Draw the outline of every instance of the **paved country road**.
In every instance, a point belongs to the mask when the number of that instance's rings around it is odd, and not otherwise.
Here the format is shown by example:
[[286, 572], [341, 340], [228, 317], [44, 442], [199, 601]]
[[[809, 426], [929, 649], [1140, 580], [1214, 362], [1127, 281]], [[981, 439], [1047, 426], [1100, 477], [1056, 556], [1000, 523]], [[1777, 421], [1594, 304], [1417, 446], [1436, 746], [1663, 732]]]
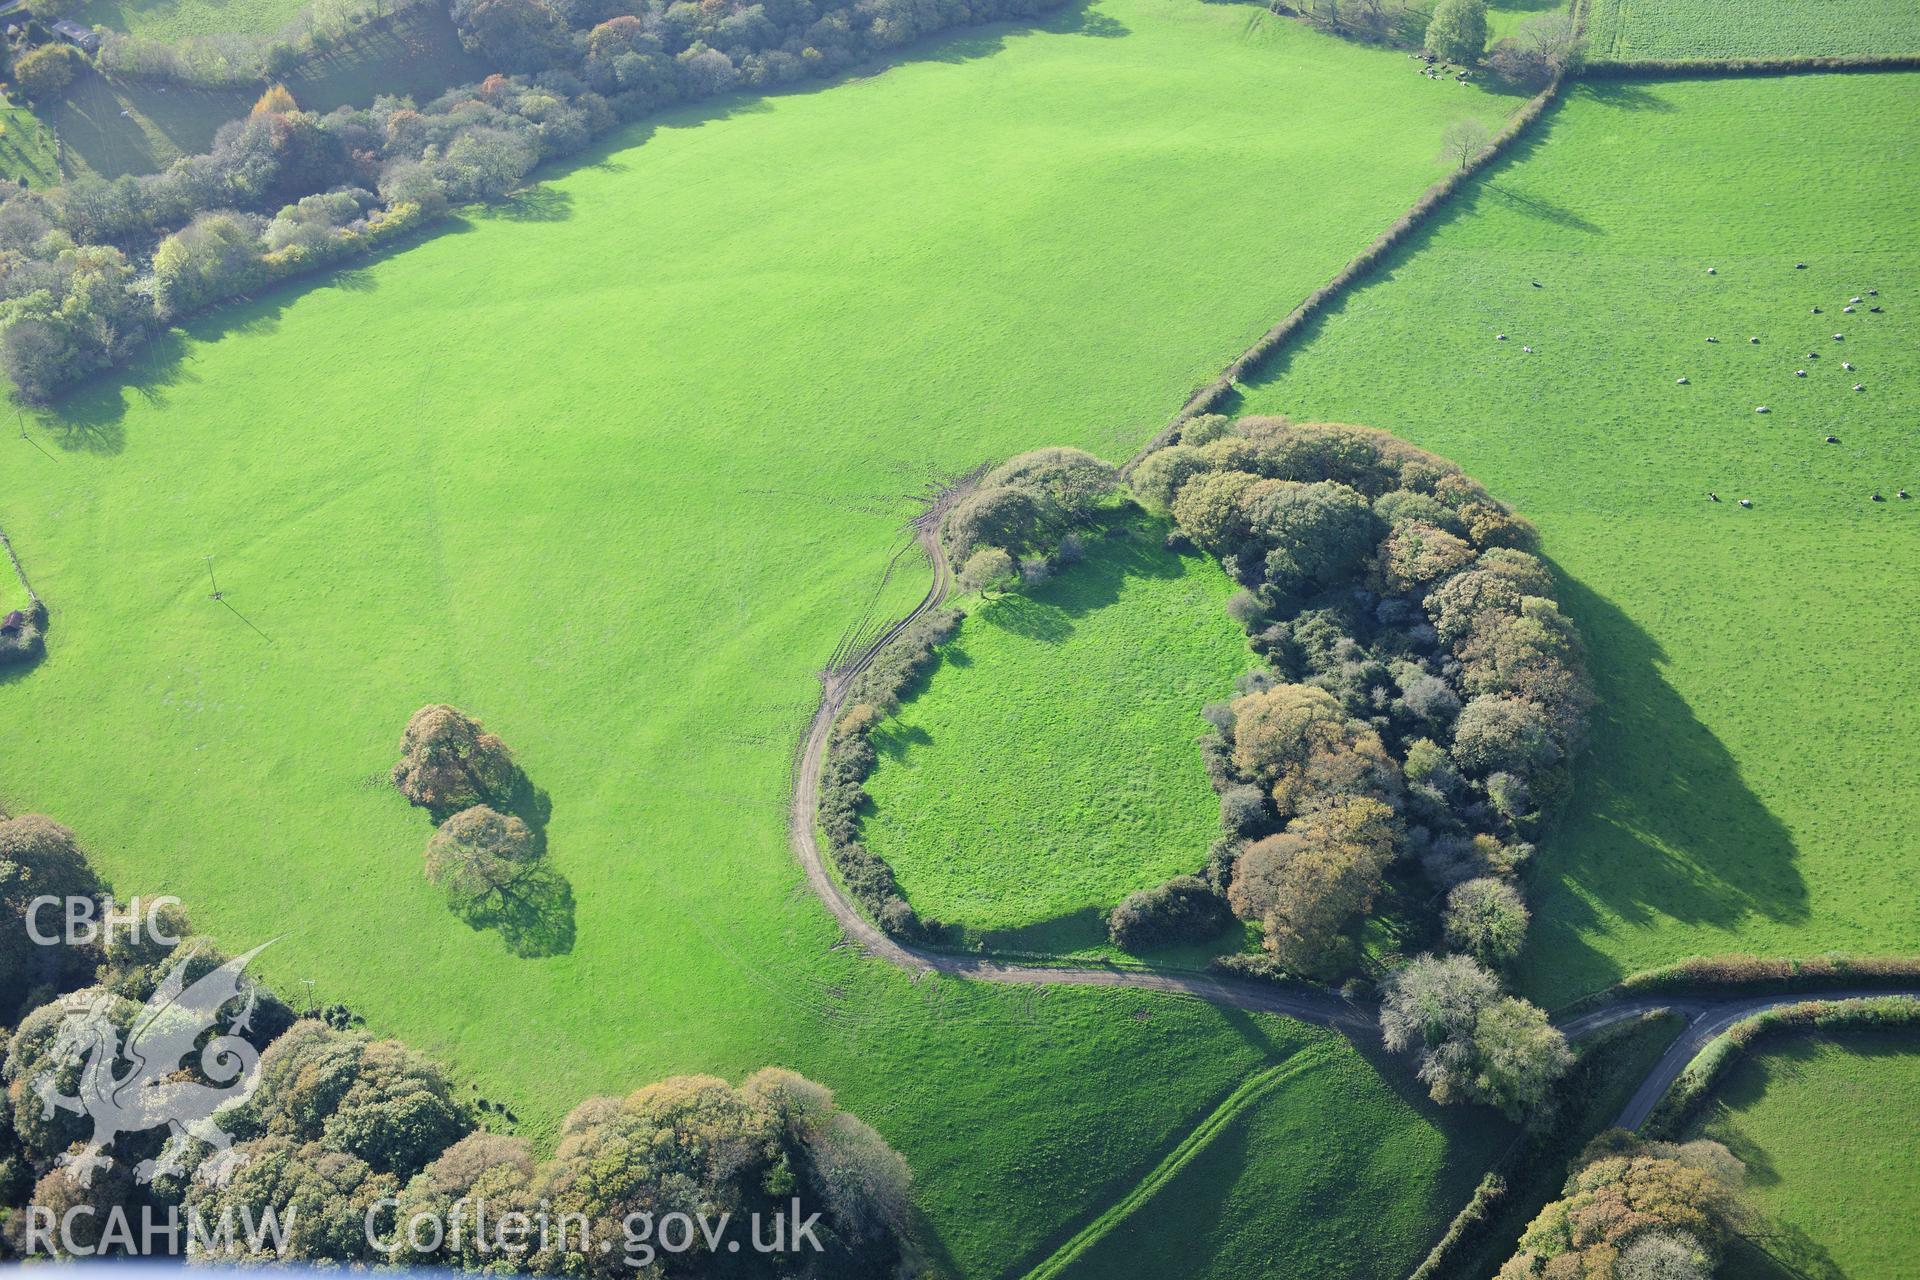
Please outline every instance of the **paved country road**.
[[[876, 927], [829, 872], [815, 833], [820, 781], [831, 729], [842, 713], [852, 684], [880, 651], [915, 621], [947, 600], [954, 580], [937, 532], [947, 504], [965, 492], [964, 487], [946, 490], [916, 522], [916, 536], [932, 566], [932, 583], [918, 606], [859, 653], [825, 677], [823, 695], [800, 751], [790, 811], [791, 842], [810, 886], [839, 923], [845, 935], [874, 956], [916, 973], [935, 973], [1008, 984], [1101, 986], [1186, 995], [1221, 1006], [1277, 1014], [1334, 1029], [1352, 1038], [1379, 1038], [1375, 1008], [1324, 988], [1283, 986], [1225, 976], [1104, 967], [1010, 963], [982, 956], [953, 954], [902, 943]], [[1676, 994], [1622, 998], [1555, 1023], [1570, 1040], [1659, 1009], [1676, 1011], [1688, 1019], [1686, 1029], [1652, 1069], [1616, 1121], [1620, 1128], [1637, 1129], [1699, 1050], [1733, 1024], [1767, 1009], [1813, 999], [1834, 1000], [1893, 995], [1920, 996], [1920, 986], [1900, 989], [1865, 989], [1769, 994]]]

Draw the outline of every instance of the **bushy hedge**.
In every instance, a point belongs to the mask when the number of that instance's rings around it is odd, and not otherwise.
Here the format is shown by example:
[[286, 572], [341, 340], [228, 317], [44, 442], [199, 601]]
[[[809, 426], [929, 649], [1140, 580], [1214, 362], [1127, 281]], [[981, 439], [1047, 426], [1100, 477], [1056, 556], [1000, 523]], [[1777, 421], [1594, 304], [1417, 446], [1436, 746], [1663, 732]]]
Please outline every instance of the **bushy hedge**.
[[[786, 1212], [810, 1223], [811, 1246], [802, 1254], [719, 1252], [675, 1261], [671, 1274], [768, 1277], [815, 1274], [866, 1280], [921, 1274], [907, 1239], [910, 1173], [904, 1161], [869, 1126], [836, 1104], [830, 1091], [788, 1070], [765, 1067], [735, 1086], [709, 1076], [676, 1076], [617, 1098], [588, 1098], [566, 1118], [551, 1156], [537, 1161], [530, 1140], [479, 1128], [486, 1116], [518, 1123], [505, 1105], [465, 1094], [439, 1064], [405, 1046], [352, 1029], [353, 1015], [337, 1005], [302, 1017], [261, 987], [241, 1018], [233, 1000], [223, 1032], [248, 1042], [246, 1055], [225, 1039], [179, 1063], [146, 1063], [171, 1083], [211, 1084], [200, 1068], [258, 1057], [250, 1094], [221, 1112], [217, 1123], [235, 1142], [224, 1155], [165, 1128], [120, 1134], [84, 1188], [59, 1162], [88, 1132], [86, 1117], [40, 1104], [39, 1088], [74, 1094], [83, 1065], [59, 1039], [76, 1008], [59, 994], [76, 988], [123, 1033], [174, 971], [196, 980], [227, 959], [197, 939], [180, 948], [122, 932], [102, 946], [60, 949], [73, 964], [46, 967], [65, 976], [0, 1042], [0, 1260], [27, 1252], [25, 1205], [37, 1205], [61, 1219], [70, 1206], [90, 1206], [95, 1219], [54, 1234], [112, 1257], [149, 1244], [130, 1232], [100, 1234], [108, 1215], [160, 1220], [183, 1207], [209, 1221], [243, 1220], [250, 1229], [199, 1243], [196, 1260], [424, 1266], [606, 1278], [633, 1275], [623, 1227], [631, 1215], [694, 1206], [737, 1223]], [[51, 891], [49, 860], [85, 870], [70, 832], [39, 817], [0, 821], [0, 886]], [[475, 1231], [474, 1222], [537, 1214], [589, 1222], [587, 1243], [573, 1226], [558, 1233]], [[404, 1227], [417, 1214], [448, 1228], [409, 1235]], [[283, 1229], [276, 1250], [274, 1232], [250, 1230], [269, 1210]], [[150, 1245], [180, 1252], [189, 1242], [161, 1234]], [[191, 934], [183, 912], [167, 920], [176, 937]], [[150, 1183], [132, 1176], [141, 1161], [154, 1161]]]
[[1920, 68], [1920, 54], [1895, 55], [1818, 55], [1713, 59], [1638, 59], [1615, 61], [1597, 61], [1588, 65], [1583, 74], [1585, 78], [1612, 79], [1667, 79], [1692, 76], [1707, 77], [1778, 75], [1825, 72], [1901, 70]]
[[1615, 989], [1624, 994], [1700, 990], [1812, 990], [1840, 985], [1880, 986], [1920, 982], [1920, 956], [1856, 956], [1840, 953], [1803, 958], [1763, 957], [1743, 952], [1690, 958], [1656, 969], [1637, 972], [1622, 980]]
[[831, 733], [820, 784], [818, 822], [846, 886], [886, 933], [909, 940], [923, 940], [941, 935], [941, 922], [919, 918], [905, 898], [889, 865], [859, 840], [861, 817], [869, 798], [863, 787], [878, 759], [868, 734], [897, 708], [903, 694], [935, 664], [938, 647], [949, 639], [965, 615], [958, 609], [935, 609], [920, 616], [877, 653], [850, 685], [844, 712]]
[[[35, 598], [25, 610], [11, 611], [1, 616], [14, 625], [0, 627], [0, 667], [23, 664], [37, 660], [45, 651], [45, 633], [48, 617], [45, 605]], [[12, 618], [12, 611], [20, 615], [17, 619]]]
[[1651, 1114], [1643, 1130], [1651, 1136], [1677, 1136], [1739, 1056], [1769, 1036], [1791, 1031], [1832, 1031], [1920, 1026], [1920, 999], [1899, 995], [1838, 1000], [1812, 1000], [1765, 1010], [1732, 1026], [1697, 1053]]
[[1231, 923], [1233, 915], [1225, 899], [1203, 880], [1194, 876], [1180, 876], [1155, 887], [1130, 894], [1109, 915], [1109, 936], [1115, 945], [1130, 951], [1175, 943], [1204, 941]]
[[1247, 348], [1218, 378], [1193, 393], [1170, 424], [1141, 455], [1165, 445], [1189, 418], [1216, 412], [1234, 392], [1236, 383], [1251, 373], [1301, 331], [1318, 314], [1354, 284], [1363, 279], [1461, 187], [1493, 161], [1546, 111], [1560, 92], [1561, 81], [1557, 79], [1522, 106], [1494, 136], [1483, 153], [1430, 186], [1402, 216], [1378, 236], [1333, 277]]

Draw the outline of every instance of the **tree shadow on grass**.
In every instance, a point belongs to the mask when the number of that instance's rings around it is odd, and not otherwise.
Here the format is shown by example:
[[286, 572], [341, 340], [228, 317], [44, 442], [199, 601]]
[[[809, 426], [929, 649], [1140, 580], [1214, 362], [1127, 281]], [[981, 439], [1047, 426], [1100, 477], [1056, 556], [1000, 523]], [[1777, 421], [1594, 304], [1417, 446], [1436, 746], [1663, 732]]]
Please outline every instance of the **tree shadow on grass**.
[[1521, 986], [1571, 994], [1600, 989], [1622, 976], [1619, 965], [1586, 940], [1618, 921], [1640, 929], [1665, 919], [1732, 932], [1747, 918], [1799, 924], [1809, 915], [1808, 892], [1790, 833], [1747, 786], [1732, 755], [1660, 674], [1666, 651], [1618, 607], [1579, 583], [1562, 579], [1561, 602], [1585, 638], [1599, 703], [1588, 748], [1577, 763], [1575, 794], [1559, 827], [1544, 840], [1531, 876], [1535, 910], [1532, 939], [1522, 960]]
[[[548, 859], [547, 828], [553, 807], [548, 791], [534, 785], [524, 770], [515, 766], [511, 782], [502, 792], [484, 793], [480, 803], [523, 822], [531, 834], [531, 857], [524, 872], [509, 884], [496, 887], [487, 897], [449, 904], [452, 911], [474, 929], [497, 931], [511, 953], [528, 959], [569, 953], [575, 943], [575, 898], [570, 882]], [[436, 824], [442, 823], [456, 811], [429, 810]]]
[[570, 953], [575, 943], [575, 901], [570, 882], [542, 857], [527, 873], [486, 902], [455, 909], [473, 929], [497, 931], [512, 954], [528, 959]]
[[1075, 620], [1116, 602], [1129, 578], [1176, 578], [1187, 570], [1180, 557], [1163, 546], [1164, 530], [1158, 523], [1137, 521], [1115, 516], [1082, 532], [1086, 550], [1083, 559], [1058, 571], [1047, 583], [988, 601], [973, 614], [985, 624], [1049, 644], [1059, 644], [1074, 634]]
[[1679, 109], [1672, 101], [1645, 87], [1628, 81], [1581, 81], [1574, 86], [1572, 96], [1589, 99], [1615, 109], [1671, 115]]

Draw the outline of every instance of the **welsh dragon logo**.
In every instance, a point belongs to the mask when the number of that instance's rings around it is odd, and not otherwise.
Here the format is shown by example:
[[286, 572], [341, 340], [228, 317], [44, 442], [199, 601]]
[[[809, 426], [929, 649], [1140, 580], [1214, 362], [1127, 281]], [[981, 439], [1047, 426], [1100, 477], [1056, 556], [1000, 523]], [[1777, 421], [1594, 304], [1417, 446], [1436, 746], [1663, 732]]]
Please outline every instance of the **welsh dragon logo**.
[[[171, 1134], [157, 1157], [137, 1164], [134, 1178], [141, 1183], [185, 1170], [183, 1159], [195, 1139], [214, 1149], [196, 1171], [206, 1181], [222, 1183], [238, 1168], [230, 1137], [215, 1119], [221, 1109], [244, 1102], [257, 1087], [259, 1052], [244, 1038], [258, 1000], [258, 987], [242, 978], [243, 968], [271, 942], [222, 964], [187, 986], [186, 973], [197, 947], [179, 956], [121, 1039], [112, 1014], [115, 996], [84, 992], [68, 998], [67, 1011], [51, 1047], [52, 1065], [35, 1077], [33, 1087], [49, 1120], [59, 1109], [86, 1117], [94, 1126], [89, 1140], [57, 1161], [79, 1185], [89, 1186], [95, 1172], [112, 1164], [106, 1152], [121, 1134], [137, 1134], [165, 1125]], [[77, 1093], [70, 1097], [59, 1092], [59, 1076], [76, 1064], [80, 1065]], [[238, 1002], [221, 1033], [199, 1042], [220, 1022], [223, 1008]], [[200, 1082], [183, 1067], [197, 1051]]]

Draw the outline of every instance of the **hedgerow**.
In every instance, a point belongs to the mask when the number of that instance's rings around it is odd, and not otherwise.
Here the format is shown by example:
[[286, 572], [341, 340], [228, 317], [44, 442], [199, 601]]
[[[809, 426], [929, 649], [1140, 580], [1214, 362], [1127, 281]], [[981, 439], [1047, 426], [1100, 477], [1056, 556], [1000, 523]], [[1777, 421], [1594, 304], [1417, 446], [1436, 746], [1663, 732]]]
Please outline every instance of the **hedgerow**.
[[1836, 1000], [1812, 1000], [1765, 1010], [1740, 1022], [1707, 1044], [1692, 1060], [1656, 1106], [1643, 1129], [1651, 1135], [1675, 1137], [1682, 1130], [1737, 1058], [1767, 1037], [1791, 1031], [1831, 1032], [1835, 1031], [1920, 1026], [1920, 999], [1903, 995]]
[[849, 687], [845, 710], [830, 736], [820, 782], [817, 819], [846, 887], [887, 933], [914, 941], [937, 937], [944, 931], [940, 922], [919, 917], [905, 898], [889, 865], [859, 840], [862, 813], [870, 801], [863, 785], [878, 761], [869, 733], [897, 708], [903, 694], [935, 664], [938, 647], [950, 637], [966, 615], [958, 609], [936, 609], [923, 614], [877, 651]]

